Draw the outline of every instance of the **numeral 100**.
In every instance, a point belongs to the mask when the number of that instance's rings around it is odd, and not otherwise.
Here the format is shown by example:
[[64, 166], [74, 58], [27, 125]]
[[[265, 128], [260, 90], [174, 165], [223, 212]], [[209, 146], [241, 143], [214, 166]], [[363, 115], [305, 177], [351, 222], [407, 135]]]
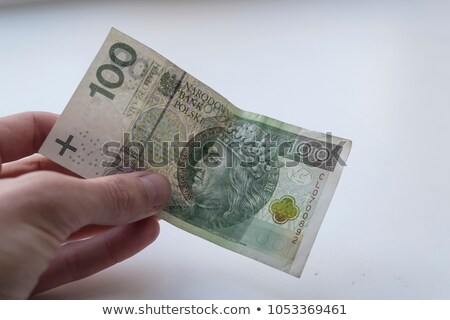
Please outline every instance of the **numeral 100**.
[[[136, 62], [137, 56], [136, 51], [130, 46], [124, 43], [116, 43], [111, 46], [109, 52], [109, 56], [111, 60], [114, 64], [104, 64], [100, 66], [97, 70], [96, 75], [98, 81], [102, 86], [91, 82], [89, 86], [90, 90], [90, 96], [93, 97], [97, 93], [98, 93], [112, 100], [114, 99], [115, 95], [107, 89], [116, 89], [120, 87], [123, 83], [124, 79], [124, 75], [122, 71], [118, 66], [123, 67], [127, 67], [131, 66]], [[116, 56], [116, 49], [121, 49], [129, 54], [129, 60], [123, 60]], [[117, 77], [117, 81], [113, 82], [106, 79], [103, 74], [107, 72], [113, 72]]]

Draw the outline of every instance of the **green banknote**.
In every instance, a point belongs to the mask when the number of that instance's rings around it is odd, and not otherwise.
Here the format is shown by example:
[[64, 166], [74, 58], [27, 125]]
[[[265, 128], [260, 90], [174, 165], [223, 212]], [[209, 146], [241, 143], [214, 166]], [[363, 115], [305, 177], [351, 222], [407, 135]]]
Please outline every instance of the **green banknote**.
[[150, 169], [165, 175], [173, 185], [171, 200], [160, 215], [165, 221], [214, 243], [296, 276], [300, 276], [333, 194], [351, 147], [351, 141], [319, 132], [312, 131], [239, 109], [215, 91], [151, 49], [113, 28], [80, 84], [40, 150], [43, 155], [86, 178]]

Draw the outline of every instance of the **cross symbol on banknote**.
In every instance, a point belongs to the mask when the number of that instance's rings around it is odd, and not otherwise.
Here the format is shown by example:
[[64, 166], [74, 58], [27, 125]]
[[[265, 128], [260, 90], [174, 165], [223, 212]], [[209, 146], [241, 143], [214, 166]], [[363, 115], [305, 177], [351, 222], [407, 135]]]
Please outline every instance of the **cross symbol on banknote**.
[[78, 151], [76, 150], [78, 149], [70, 145], [71, 141], [72, 141], [73, 137], [74, 136], [70, 135], [69, 136], [65, 142], [57, 138], [55, 141], [57, 143], [61, 145], [62, 147], [62, 148], [59, 153], [60, 156], [63, 156], [66, 150], [68, 149], [74, 152]]

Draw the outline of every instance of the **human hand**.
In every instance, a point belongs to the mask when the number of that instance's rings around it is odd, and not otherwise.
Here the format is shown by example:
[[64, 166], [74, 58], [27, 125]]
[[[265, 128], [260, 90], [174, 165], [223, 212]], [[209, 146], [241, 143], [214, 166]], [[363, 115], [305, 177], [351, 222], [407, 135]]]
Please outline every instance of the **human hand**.
[[102, 270], [133, 255], [154, 241], [160, 232], [157, 218], [152, 216], [162, 208], [170, 194], [170, 185], [164, 177], [146, 172], [131, 173], [85, 180], [76, 176], [60, 166], [39, 155], [28, 157], [36, 152], [46, 137], [58, 116], [47, 113], [24, 113], [0, 119], [0, 298], [11, 298], [20, 299], [90, 275]]

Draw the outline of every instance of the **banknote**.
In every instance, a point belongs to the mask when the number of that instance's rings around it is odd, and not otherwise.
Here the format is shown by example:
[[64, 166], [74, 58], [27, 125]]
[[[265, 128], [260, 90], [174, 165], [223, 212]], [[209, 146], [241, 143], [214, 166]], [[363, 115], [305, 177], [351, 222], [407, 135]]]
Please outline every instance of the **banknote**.
[[[112, 29], [71, 99], [39, 151], [43, 155], [85, 178], [91, 178], [140, 170], [152, 170], [166, 176], [172, 184], [171, 200], [160, 214], [162, 219], [182, 229], [216, 244], [296, 276], [300, 276], [336, 187], [351, 147], [351, 141], [328, 134], [308, 130], [261, 115], [241, 110], [208, 86], [151, 49], [119, 31]], [[292, 121], [296, 122], [296, 116], [292, 113]]]

